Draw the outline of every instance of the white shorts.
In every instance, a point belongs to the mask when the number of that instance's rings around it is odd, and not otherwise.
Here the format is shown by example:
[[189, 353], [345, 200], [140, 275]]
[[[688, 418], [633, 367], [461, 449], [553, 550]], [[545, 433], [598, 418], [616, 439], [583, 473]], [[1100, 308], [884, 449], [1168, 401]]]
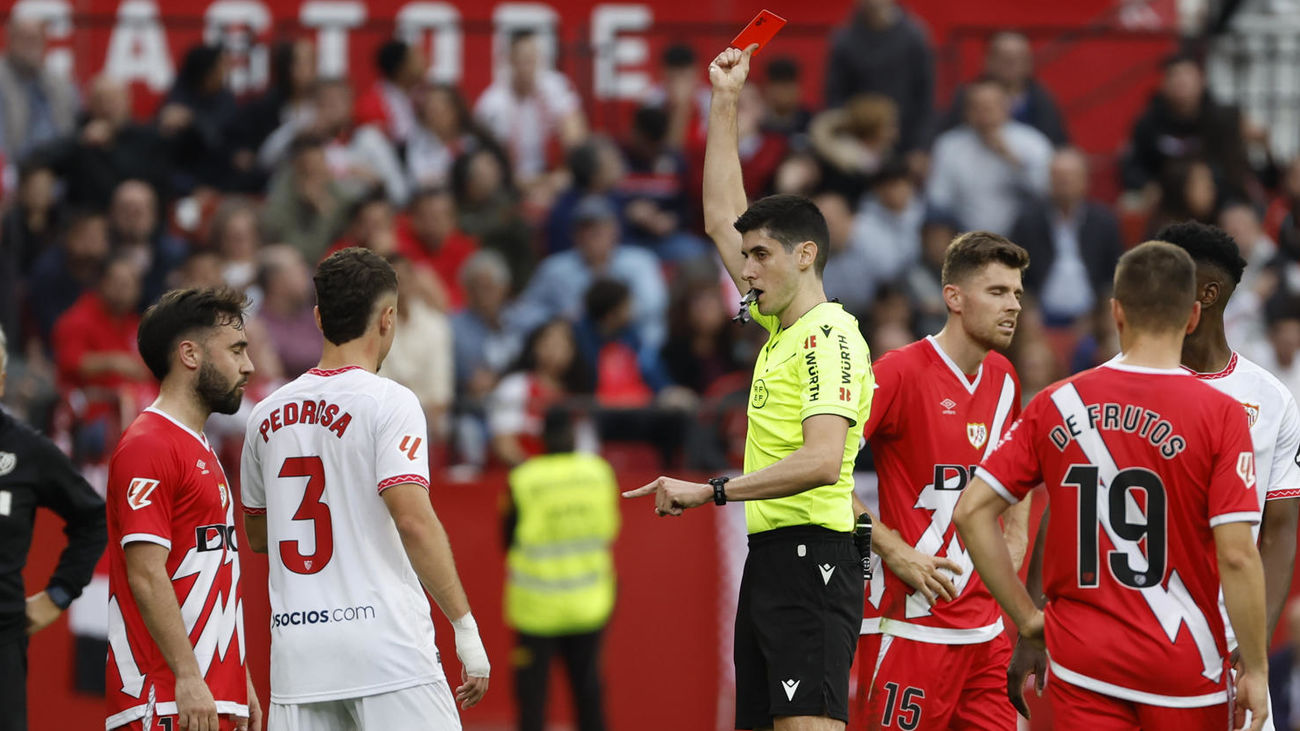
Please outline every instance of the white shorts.
[[447, 683], [437, 682], [385, 693], [348, 699], [296, 704], [271, 703], [267, 721], [267, 731], [363, 731], [371, 729], [382, 729], [386, 731], [460, 731], [461, 723], [454, 699]]

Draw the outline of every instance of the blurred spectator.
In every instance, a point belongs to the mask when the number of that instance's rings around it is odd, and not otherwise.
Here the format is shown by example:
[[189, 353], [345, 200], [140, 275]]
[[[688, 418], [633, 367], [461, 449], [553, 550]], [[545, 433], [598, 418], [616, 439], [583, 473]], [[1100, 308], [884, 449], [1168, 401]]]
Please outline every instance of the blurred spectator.
[[580, 202], [590, 196], [598, 196], [606, 199], [616, 210], [620, 210], [624, 201], [618, 188], [626, 174], [626, 167], [620, 151], [610, 139], [601, 135], [593, 135], [581, 144], [568, 151], [566, 161], [572, 183], [568, 189], [560, 193], [555, 200], [546, 222], [546, 252], [551, 254], [572, 248], [575, 210]]
[[390, 141], [376, 124], [357, 123], [354, 114], [352, 87], [345, 79], [324, 79], [317, 81], [310, 114], [291, 117], [265, 142], [259, 154], [260, 163], [268, 169], [276, 167], [286, 151], [292, 149], [293, 142], [307, 133], [321, 138], [329, 172], [350, 194], [357, 195], [381, 183], [388, 198], [396, 205], [404, 205], [410, 192], [404, 170]]
[[[223, 260], [216, 252], [209, 249], [197, 249], [190, 252], [175, 274], [174, 288], [214, 288], [229, 285], [223, 277]], [[259, 372], [263, 369], [262, 361], [257, 361], [256, 367]], [[250, 311], [254, 310], [256, 306], [250, 306]]]
[[399, 254], [387, 257], [397, 273], [398, 287], [397, 322], [392, 346], [379, 371], [379, 375], [393, 379], [415, 393], [424, 411], [431, 445], [444, 442], [449, 428], [448, 418], [453, 396], [454, 370], [452, 330], [447, 316], [428, 306], [422, 298], [411, 261]]
[[554, 137], [565, 150], [581, 143], [587, 134], [587, 125], [580, 100], [570, 81], [558, 71], [541, 67], [541, 51], [534, 30], [518, 30], [511, 35], [508, 54], [508, 73], [495, 81], [482, 93], [475, 106], [475, 116], [507, 149], [512, 160], [516, 179], [526, 186], [531, 185], [549, 169], [547, 149]]
[[348, 225], [340, 236], [325, 253], [322, 258], [326, 258], [342, 249], [355, 246], [369, 249], [384, 258], [398, 252], [399, 245], [396, 231], [394, 207], [380, 189], [374, 188], [352, 204], [348, 217]]
[[[1028, 38], [1018, 31], [1000, 31], [990, 38], [985, 58], [982, 78], [1001, 84], [1007, 92], [1011, 103], [1011, 117], [1017, 121], [1035, 128], [1058, 147], [1069, 143], [1063, 117], [1050, 91], [1034, 77], [1033, 53]], [[940, 133], [958, 126], [963, 122], [968, 86], [964, 85], [955, 92], [951, 106], [938, 125]]]
[[1092, 312], [1096, 304], [1108, 296], [1116, 264], [1123, 251], [1118, 222], [1109, 208], [1088, 198], [1089, 174], [1087, 160], [1082, 152], [1073, 148], [1063, 148], [1051, 159], [1049, 199], [1030, 203], [1017, 220], [1009, 237], [1029, 252], [1031, 265], [1023, 277], [1026, 290], [1038, 298], [1049, 326], [1065, 326]]
[[235, 122], [240, 112], [234, 96], [224, 83], [229, 59], [220, 46], [200, 44], [192, 47], [184, 54], [174, 85], [164, 99], [157, 116], [158, 129], [170, 147], [174, 189], [180, 193], [187, 193], [200, 186], [209, 186], [224, 190], [235, 185]]
[[1300, 155], [1297, 155], [1286, 168], [1286, 172], [1281, 179], [1278, 194], [1270, 202], [1264, 218], [1265, 231], [1276, 240], [1282, 240], [1284, 229], [1295, 230], [1296, 213], [1300, 212]]
[[822, 170], [817, 158], [807, 152], [792, 152], [779, 165], [773, 179], [773, 194], [799, 195], [808, 197], [825, 188], [831, 187], [822, 185]]
[[166, 233], [159, 224], [159, 208], [156, 193], [147, 183], [137, 180], [127, 180], [120, 184], [114, 194], [108, 215], [109, 240], [115, 255], [122, 255], [135, 264], [142, 275], [142, 308], [154, 302], [169, 288], [168, 277], [185, 259], [189, 248], [186, 242]]
[[[1015, 365], [1021, 382], [1022, 400], [1022, 408], [1036, 395], [1062, 377], [1056, 355], [1048, 340], [1040, 338], [1025, 338], [1015, 360]], [[1111, 356], [1119, 355], [1117, 349]], [[1099, 349], [1095, 353], [1099, 354], [1103, 351]]]
[[[256, 280], [259, 266], [258, 257], [262, 244], [258, 223], [256, 206], [248, 199], [229, 197], [223, 201], [214, 214], [209, 231], [207, 249], [215, 254], [221, 282], [240, 291], [246, 291]], [[255, 298], [254, 307], [260, 302], [260, 291]]]
[[967, 92], [966, 123], [941, 135], [935, 143], [928, 194], [931, 204], [952, 212], [972, 230], [985, 230], [1004, 235], [1009, 234], [1023, 201], [1042, 197], [1048, 193], [1052, 147], [1048, 139], [1035, 129], [1009, 118], [1009, 103], [1005, 89], [997, 83], [985, 81], [972, 84]]
[[45, 28], [42, 20], [17, 12], [10, 12], [7, 30], [6, 54], [0, 58], [0, 154], [16, 162], [39, 144], [72, 133], [79, 105], [76, 89], [69, 81], [45, 69]]
[[288, 243], [295, 247], [307, 261], [318, 262], [346, 223], [351, 198], [342, 185], [331, 176], [322, 138], [305, 135], [295, 140], [290, 150], [290, 164], [272, 179], [266, 203], [262, 211], [264, 230], [271, 240]]
[[768, 112], [762, 122], [763, 131], [780, 134], [799, 146], [802, 137], [807, 133], [812, 117], [811, 112], [803, 102], [801, 79], [801, 68], [797, 59], [789, 56], [781, 56], [771, 60], [766, 67], [766, 82], [762, 88]]
[[1245, 194], [1249, 167], [1242, 136], [1240, 113], [1235, 107], [1220, 105], [1211, 98], [1206, 88], [1203, 70], [1198, 60], [1190, 54], [1179, 53], [1164, 61], [1164, 81], [1135, 123], [1122, 167], [1122, 180], [1125, 191], [1145, 191], [1149, 199], [1170, 162], [1198, 158], [1207, 162], [1219, 186], [1233, 195]]
[[[787, 139], [780, 134], [765, 132], [762, 127], [762, 121], [766, 115], [763, 97], [757, 86], [749, 85], [742, 88], [737, 104], [738, 147], [742, 170], [742, 182], [746, 192], [751, 199], [762, 197], [770, 191], [777, 169], [785, 158], [789, 147]], [[706, 137], [700, 136], [692, 140], [687, 150], [690, 168], [693, 172], [691, 190], [701, 190]]]
[[577, 354], [572, 324], [556, 319], [543, 324], [531, 333], [524, 344], [520, 358], [508, 374], [501, 379], [491, 395], [487, 412], [493, 455], [506, 466], [516, 466], [529, 457], [542, 453], [541, 437], [543, 417], [547, 410], [571, 397], [589, 391], [589, 378]]
[[49, 168], [24, 166], [20, 170], [17, 191], [9, 208], [0, 219], [0, 330], [10, 334], [9, 345], [10, 349], [20, 349], [23, 344], [19, 324], [20, 305], [27, 276], [40, 254], [54, 246], [59, 227], [55, 197], [55, 179]]
[[818, 114], [811, 122], [810, 139], [812, 149], [824, 165], [825, 186], [835, 189], [851, 200], [857, 200], [864, 193], [872, 176], [892, 157], [899, 138], [898, 107], [886, 96], [879, 94], [864, 94], [851, 97], [843, 108], [829, 109]]
[[585, 292], [585, 314], [575, 327], [578, 355], [583, 360], [586, 371], [594, 375], [596, 402], [605, 407], [635, 408], [648, 406], [656, 393], [672, 383], [663, 367], [658, 350], [645, 348], [632, 324], [630, 290], [626, 284], [612, 279], [598, 279]]
[[509, 268], [502, 257], [494, 251], [480, 251], [468, 260], [460, 271], [460, 283], [466, 295], [467, 306], [452, 317], [457, 416], [456, 427], [458, 447], [464, 462], [481, 466], [486, 458], [487, 439], [485, 401], [509, 366], [519, 357], [524, 338], [517, 330], [507, 326], [505, 316], [511, 285]]
[[672, 149], [684, 149], [689, 139], [702, 137], [711, 101], [711, 88], [702, 76], [695, 50], [688, 44], [679, 42], [668, 45], [661, 54], [660, 65], [661, 82], [650, 89], [643, 100], [643, 105], [663, 110], [667, 122], [665, 140], [667, 146]]
[[423, 78], [425, 70], [424, 61], [418, 47], [397, 39], [392, 39], [382, 44], [376, 52], [375, 61], [378, 78], [370, 88], [356, 101], [356, 120], [359, 125], [375, 124], [396, 144], [401, 145], [407, 142], [418, 124], [411, 95]]
[[1240, 282], [1226, 305], [1224, 316], [1226, 337], [1239, 351], [1254, 352], [1263, 345], [1267, 337], [1265, 314], [1265, 305], [1277, 286], [1277, 274], [1269, 265], [1277, 255], [1278, 246], [1265, 232], [1257, 209], [1248, 201], [1236, 200], [1225, 204], [1219, 215], [1219, 226], [1237, 242], [1241, 255], [1247, 263]]
[[580, 202], [575, 212], [575, 249], [551, 255], [543, 260], [516, 307], [522, 327], [530, 328], [555, 317], [565, 317], [572, 321], [581, 316], [584, 294], [593, 282], [602, 277], [617, 279], [627, 285], [632, 293], [633, 320], [644, 347], [658, 349], [664, 341], [664, 317], [667, 301], [665, 286], [658, 262], [653, 255], [641, 249], [620, 244], [618, 220], [612, 205], [602, 197], [589, 197]]
[[[1070, 373], [1077, 373], [1103, 364], [1120, 353], [1118, 332], [1114, 323], [1110, 302], [1106, 300], [1097, 303], [1086, 322], [1081, 336], [1075, 347], [1070, 359], [1069, 367]], [[1028, 341], [1023, 333], [1017, 333], [1017, 341], [1022, 342]], [[1031, 256], [1031, 268], [1034, 263]]]
[[891, 282], [902, 276], [921, 256], [920, 230], [926, 206], [918, 192], [905, 164], [896, 160], [881, 168], [874, 177], [867, 195], [863, 198], [853, 219], [849, 238], [853, 248], [863, 253], [871, 264], [869, 275], [877, 282]]
[[107, 209], [114, 191], [124, 179], [146, 180], [165, 200], [171, 197], [171, 178], [168, 148], [153, 126], [135, 123], [131, 118], [132, 98], [130, 85], [101, 74], [91, 82], [86, 118], [78, 131], [53, 141], [32, 152], [33, 164], [50, 166], [64, 183], [63, 200], [67, 206], [97, 210]]
[[1293, 298], [1272, 309], [1273, 315], [1269, 327], [1268, 345], [1260, 350], [1252, 359], [1282, 381], [1294, 395], [1300, 392], [1300, 301]]
[[240, 154], [256, 154], [274, 131], [290, 120], [311, 114], [313, 89], [316, 81], [316, 55], [314, 43], [305, 38], [276, 43], [271, 51], [269, 84], [265, 90], [242, 104], [233, 132]]
[[262, 304], [255, 318], [267, 333], [282, 366], [284, 378], [293, 379], [318, 364], [322, 350], [322, 335], [317, 326], [314, 313], [314, 292], [310, 269], [298, 251], [288, 246], [277, 245], [265, 248], [260, 256], [259, 287], [263, 294]]
[[533, 229], [521, 215], [518, 196], [511, 184], [507, 165], [500, 152], [483, 148], [462, 156], [453, 167], [452, 179], [454, 196], [458, 206], [458, 223], [462, 231], [478, 240], [481, 247], [494, 250], [501, 254], [510, 266], [513, 281], [519, 286], [528, 280], [536, 260]]
[[[153, 382], [151, 375], [139, 356], [136, 345], [141, 289], [140, 275], [135, 264], [123, 256], [110, 258], [104, 265], [96, 286], [85, 293], [56, 322], [52, 339], [60, 388], [82, 423], [90, 423], [106, 417], [117, 418], [119, 409], [132, 416], [149, 403], [140, 396]], [[106, 432], [83, 432], [91, 441], [83, 442], [80, 456], [94, 459], [113, 447], [104, 440], [113, 436]], [[104, 427], [120, 427], [120, 424], [105, 424]]]
[[444, 188], [430, 188], [416, 192], [411, 201], [408, 214], [399, 230], [399, 250], [413, 266], [435, 274], [446, 294], [448, 308], [458, 311], [465, 303], [465, 293], [461, 285], [460, 272], [465, 263], [478, 249], [476, 241], [457, 229], [455, 202], [450, 192]]
[[958, 233], [966, 230], [960, 221], [947, 212], [937, 209], [928, 209], [923, 220], [921, 230], [921, 260], [909, 270], [901, 284], [902, 291], [906, 296], [915, 315], [915, 323], [911, 326], [918, 336], [937, 334], [944, 326], [947, 320], [947, 308], [942, 295], [942, 269], [948, 246]]
[[929, 39], [920, 22], [893, 0], [857, 0], [854, 13], [847, 23], [835, 31], [826, 63], [826, 107], [840, 107], [857, 94], [873, 92], [886, 95], [898, 105], [902, 150], [909, 151], [919, 149], [927, 143], [933, 121], [934, 59]]
[[28, 308], [35, 318], [41, 340], [50, 344], [50, 335], [57, 319], [81, 297], [83, 292], [93, 289], [100, 280], [103, 265], [110, 251], [105, 217], [101, 214], [79, 211], [70, 214], [64, 227], [61, 245], [47, 250], [35, 262], [28, 280], [27, 296]]
[[1161, 175], [1158, 204], [1148, 223], [1146, 237], [1151, 237], [1164, 226], [1173, 223], [1190, 220], [1211, 224], [1215, 222], [1219, 195], [1219, 190], [1210, 166], [1199, 159], [1179, 159], [1170, 161], [1164, 168]]
[[450, 185], [451, 172], [456, 159], [471, 150], [495, 144], [488, 133], [480, 128], [471, 115], [466, 101], [457, 88], [449, 84], [434, 84], [423, 92], [417, 104], [417, 123], [407, 140], [405, 157], [407, 173], [414, 188]]
[[[874, 298], [877, 281], [883, 279], [878, 276], [876, 263], [863, 248], [855, 245], [853, 237], [854, 223], [853, 213], [846, 199], [837, 193], [829, 191], [818, 195], [813, 199], [827, 221], [829, 237], [829, 254], [823, 277], [823, 283], [826, 295], [841, 302], [845, 309], [860, 319], [864, 318]], [[897, 242], [884, 241], [884, 247], [897, 246]], [[918, 209], [917, 224], [919, 229], [920, 213]]]
[[688, 231], [691, 213], [688, 165], [682, 150], [667, 145], [667, 116], [662, 109], [644, 105], [634, 113], [630, 137], [624, 148], [627, 173], [619, 187], [627, 203], [624, 212], [627, 241], [649, 248], [666, 261], [679, 261], [693, 258], [712, 251], [710, 246]]
[[1269, 692], [1272, 713], [1269, 721], [1277, 730], [1292, 731], [1300, 726], [1300, 599], [1293, 599], [1288, 602], [1286, 613], [1286, 644], [1269, 656]]
[[731, 314], [711, 271], [706, 276], [684, 277], [677, 281], [668, 317], [669, 329], [667, 341], [662, 351], [662, 359], [668, 376], [675, 383], [689, 389], [703, 396], [715, 382], [727, 375], [741, 370], [741, 365], [737, 357], [735, 337], [736, 331], [730, 321]]

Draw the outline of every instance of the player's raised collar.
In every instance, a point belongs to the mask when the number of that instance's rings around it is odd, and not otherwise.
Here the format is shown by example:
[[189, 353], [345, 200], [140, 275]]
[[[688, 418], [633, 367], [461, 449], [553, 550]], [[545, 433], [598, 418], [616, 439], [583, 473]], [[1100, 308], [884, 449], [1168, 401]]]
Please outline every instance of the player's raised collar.
[[971, 394], [975, 393], [982, 379], [984, 364], [982, 360], [972, 382], [956, 363], [952, 360], [935, 339], [933, 335], [927, 335], [925, 340], [941, 360], [949, 369], [962, 386]]

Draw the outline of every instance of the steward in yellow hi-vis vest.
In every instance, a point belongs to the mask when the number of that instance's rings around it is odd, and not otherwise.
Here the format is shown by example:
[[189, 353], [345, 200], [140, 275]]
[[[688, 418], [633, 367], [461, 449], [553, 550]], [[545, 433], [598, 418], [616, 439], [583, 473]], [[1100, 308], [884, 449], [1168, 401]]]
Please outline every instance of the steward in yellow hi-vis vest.
[[518, 633], [514, 662], [521, 731], [539, 731], [545, 726], [547, 689], [552, 655], [559, 653], [563, 658], [573, 687], [581, 731], [605, 729], [599, 666], [601, 636], [614, 607], [615, 585], [612, 544], [620, 528], [617, 481], [609, 464], [597, 455], [574, 453], [572, 414], [554, 408], [546, 414], [543, 435], [546, 454], [533, 457], [511, 471], [509, 481], [510, 512], [507, 519], [508, 539], [505, 605], [506, 623]]

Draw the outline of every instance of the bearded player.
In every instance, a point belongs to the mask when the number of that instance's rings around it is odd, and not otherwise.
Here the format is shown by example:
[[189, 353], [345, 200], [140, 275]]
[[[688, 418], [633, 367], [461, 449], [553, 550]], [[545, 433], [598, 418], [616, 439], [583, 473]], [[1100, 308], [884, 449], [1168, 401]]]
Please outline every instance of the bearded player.
[[[1123, 355], [1103, 365], [1052, 385], [1036, 397], [991, 456], [985, 459], [957, 508], [957, 526], [989, 588], [1027, 641], [1047, 645], [1051, 673], [1050, 696], [1056, 726], [1111, 731], [1212, 731], [1242, 727], [1247, 710], [1253, 715], [1252, 731], [1257, 731], [1268, 717], [1264, 577], [1253, 529], [1260, 519], [1255, 455], [1246, 414], [1236, 400], [1210, 387], [1179, 365], [1185, 334], [1196, 329], [1200, 312], [1196, 266], [1186, 251], [1165, 242], [1148, 242], [1123, 255], [1115, 273], [1112, 307]], [[1045, 615], [1022, 585], [996, 531], [996, 516], [1039, 484], [1045, 483], [1054, 514], [1047, 530], [1043, 580], [1047, 601]], [[1226, 666], [1227, 650], [1219, 607], [1220, 586], [1241, 652], [1234, 709]]]
[[[882, 356], [875, 364], [877, 391], [865, 431], [879, 474], [879, 516], [875, 519], [874, 544], [885, 565], [885, 588], [880, 607], [878, 651], [869, 618], [860, 641], [859, 688], [867, 691], [865, 728], [1015, 729], [1015, 714], [1002, 692], [1011, 651], [996, 604], [975, 573], [952, 524], [952, 512], [974, 468], [1019, 414], [1020, 386], [1011, 362], [992, 350], [1009, 346], [1019, 317], [1023, 270], [1029, 265], [1028, 253], [1003, 237], [987, 232], [970, 232], [957, 237], [948, 247], [942, 272], [943, 294], [950, 315], [942, 332]], [[1005, 515], [1006, 540], [1016, 556], [1023, 556], [1028, 506], [1026, 502]]]
[[243, 326], [243, 297], [233, 291], [188, 289], [169, 292], [142, 317], [137, 337], [140, 354], [161, 385], [159, 398], [126, 429], [110, 462], [107, 495], [110, 570], [109, 649], [107, 661], [107, 729], [208, 731], [260, 728], [261, 711], [246, 669], [239, 565], [231, 491], [227, 478], [202, 429], [210, 413], [233, 414], [238, 410], [246, 383], [253, 372]]

